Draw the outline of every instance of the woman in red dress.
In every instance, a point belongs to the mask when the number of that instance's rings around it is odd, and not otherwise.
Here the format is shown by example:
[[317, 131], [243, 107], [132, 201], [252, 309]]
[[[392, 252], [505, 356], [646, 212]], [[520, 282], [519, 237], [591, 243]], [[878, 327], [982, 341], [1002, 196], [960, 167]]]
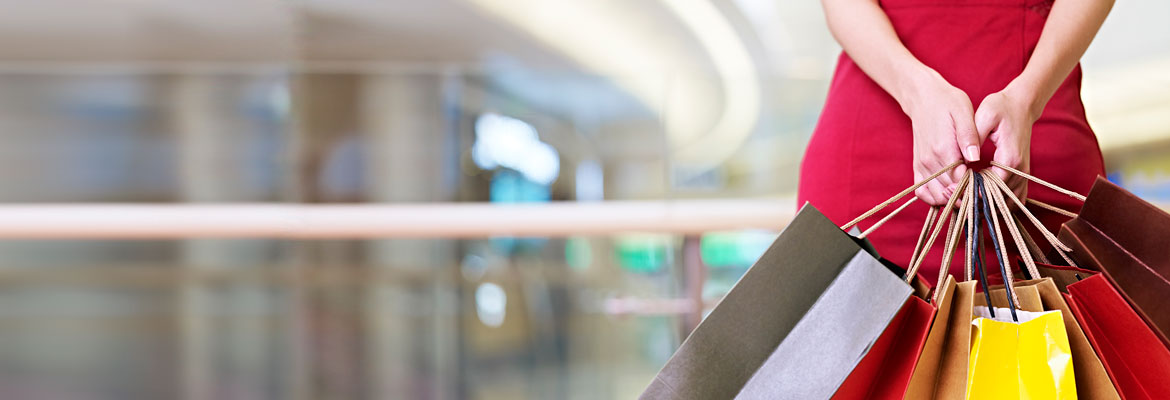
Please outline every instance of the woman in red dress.
[[[843, 48], [826, 103], [803, 160], [798, 193], [799, 205], [808, 201], [840, 225], [892, 195], [956, 161], [994, 160], [1082, 194], [1087, 192], [1097, 176], [1104, 173], [1101, 153], [1080, 99], [1081, 71], [1078, 62], [1111, 8], [1114, 0], [822, 0], [830, 30]], [[962, 165], [915, 191], [920, 200], [869, 236], [883, 256], [905, 267], [917, 240], [929, 205], [943, 205], [968, 167]], [[1079, 209], [1079, 204], [1066, 196], [993, 168], [1019, 194], [1071, 210]], [[934, 277], [941, 263], [941, 240], [919, 271], [926, 277]], [[1055, 230], [1067, 217], [1040, 209], [1033, 211], [1050, 230]], [[951, 272], [961, 278], [962, 262], [951, 265]], [[886, 211], [862, 224], [880, 219]]]

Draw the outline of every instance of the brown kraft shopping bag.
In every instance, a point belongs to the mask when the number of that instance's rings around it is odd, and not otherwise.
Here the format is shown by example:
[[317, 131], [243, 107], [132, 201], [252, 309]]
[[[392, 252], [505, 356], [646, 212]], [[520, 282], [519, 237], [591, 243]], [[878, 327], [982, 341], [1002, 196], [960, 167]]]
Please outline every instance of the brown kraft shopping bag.
[[938, 310], [906, 392], [905, 399], [953, 398], [956, 394], [960, 399], [965, 392], [971, 330], [970, 326], [974, 304], [976, 281], [956, 283], [953, 277], [947, 277], [945, 284], [941, 287], [937, 302]]

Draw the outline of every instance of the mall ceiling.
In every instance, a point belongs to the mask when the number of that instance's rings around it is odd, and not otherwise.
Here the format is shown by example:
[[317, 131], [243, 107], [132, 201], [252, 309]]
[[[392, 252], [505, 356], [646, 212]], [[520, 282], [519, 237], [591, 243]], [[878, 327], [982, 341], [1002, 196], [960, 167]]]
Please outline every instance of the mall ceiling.
[[[490, 83], [561, 110], [582, 108], [560, 94], [570, 85], [607, 91], [595, 94], [617, 113], [626, 108], [623, 97], [664, 118], [664, 126], [680, 159], [703, 165], [706, 159], [724, 157], [748, 136], [769, 96], [780, 90], [759, 77], [823, 80], [830, 71], [836, 48], [824, 25], [817, 1], [733, 0], [602, 0], [580, 1], [518, 0], [62, 0], [46, 2], [0, 0], [0, 71], [99, 70], [104, 66], [139, 68], [149, 70], [276, 67], [302, 71], [430, 71], [446, 69], [504, 77]], [[1170, 3], [1152, 0], [1119, 3], [1086, 57], [1086, 102], [1107, 149], [1169, 138], [1170, 85], [1165, 68], [1170, 57], [1170, 26], [1163, 21], [1170, 13]], [[604, 77], [614, 88], [555, 78], [559, 73]], [[531, 75], [536, 70], [545, 79], [514, 79], [515, 73]]]

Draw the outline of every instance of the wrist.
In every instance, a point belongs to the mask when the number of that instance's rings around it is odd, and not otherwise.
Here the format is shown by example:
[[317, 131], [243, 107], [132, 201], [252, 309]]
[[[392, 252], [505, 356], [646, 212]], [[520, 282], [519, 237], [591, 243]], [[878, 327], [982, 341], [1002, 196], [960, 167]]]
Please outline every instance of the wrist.
[[905, 67], [897, 91], [893, 95], [906, 115], [914, 115], [915, 111], [923, 104], [937, 99], [938, 92], [941, 88], [950, 86], [942, 76], [935, 70], [921, 63]]
[[1002, 91], [1005, 96], [1013, 101], [1017, 107], [1024, 109], [1030, 122], [1034, 122], [1038, 120], [1047, 102], [1047, 98], [1041, 95], [1037, 85], [1032, 83], [1021, 75], [1009, 83]]

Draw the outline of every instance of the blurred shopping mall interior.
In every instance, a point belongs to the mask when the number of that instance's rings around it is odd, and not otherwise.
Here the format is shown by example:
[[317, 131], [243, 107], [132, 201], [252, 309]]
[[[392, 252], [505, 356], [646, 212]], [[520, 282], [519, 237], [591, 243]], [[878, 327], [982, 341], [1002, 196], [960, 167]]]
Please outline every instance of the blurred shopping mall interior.
[[[567, 214], [627, 205], [636, 214], [684, 203], [699, 211], [766, 205], [776, 212], [744, 228], [701, 231], [664, 225], [638, 230], [598, 225], [537, 226], [528, 235], [408, 233], [386, 238], [162, 237], [21, 237], [7, 233], [0, 242], [0, 399], [599, 399], [636, 397], [700, 318], [759, 256], [795, 209], [796, 177], [803, 150], [816, 121], [840, 49], [827, 30], [818, 0], [64, 0], [49, 2], [0, 0], [0, 204], [364, 204], [437, 206], [504, 203], [557, 204]], [[1103, 149], [1110, 179], [1156, 203], [1170, 202], [1170, 1], [1120, 0], [1084, 59], [1084, 102]]]

